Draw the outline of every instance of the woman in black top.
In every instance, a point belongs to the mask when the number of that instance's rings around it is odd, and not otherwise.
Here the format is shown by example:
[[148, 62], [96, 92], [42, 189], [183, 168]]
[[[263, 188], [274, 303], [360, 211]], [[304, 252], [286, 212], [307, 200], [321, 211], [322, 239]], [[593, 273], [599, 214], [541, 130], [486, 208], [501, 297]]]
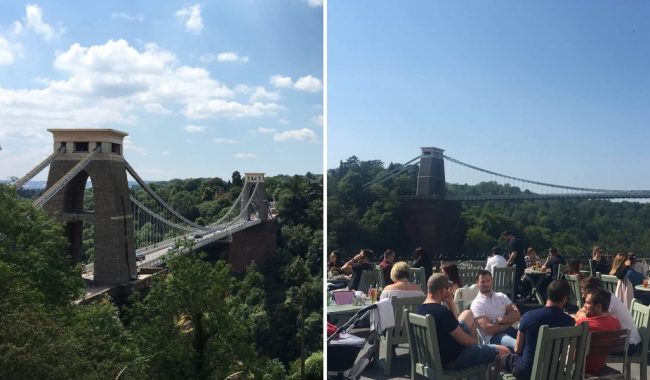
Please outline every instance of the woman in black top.
[[424, 268], [425, 274], [425, 282], [432, 275], [433, 269], [433, 264], [431, 259], [422, 247], [417, 247], [414, 252], [414, 257], [415, 259], [412, 264], [411, 268]]

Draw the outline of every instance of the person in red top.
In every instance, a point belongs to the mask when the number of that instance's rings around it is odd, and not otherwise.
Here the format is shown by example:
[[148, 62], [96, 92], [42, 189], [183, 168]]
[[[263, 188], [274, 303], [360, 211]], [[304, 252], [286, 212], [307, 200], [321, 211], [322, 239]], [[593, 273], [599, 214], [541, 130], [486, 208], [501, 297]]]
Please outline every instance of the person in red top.
[[[576, 320], [576, 325], [579, 325], [583, 322], [587, 322], [589, 326], [589, 331], [609, 331], [621, 329], [621, 325], [618, 319], [612, 316], [608, 312], [611, 299], [611, 293], [603, 289], [599, 289], [594, 292], [587, 295], [584, 302], [584, 307], [586, 311], [586, 315]], [[588, 355], [586, 359], [585, 372], [589, 374], [597, 374], [603, 366], [607, 359], [607, 355]]]

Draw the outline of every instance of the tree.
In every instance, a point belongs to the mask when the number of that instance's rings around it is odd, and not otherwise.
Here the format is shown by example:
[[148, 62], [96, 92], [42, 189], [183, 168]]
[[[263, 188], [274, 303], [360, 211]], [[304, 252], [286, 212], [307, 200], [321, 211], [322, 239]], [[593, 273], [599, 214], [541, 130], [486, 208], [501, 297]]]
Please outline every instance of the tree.
[[232, 174], [232, 185], [238, 187], [242, 187], [243, 185], [243, 181], [240, 173], [238, 172], [240, 171], [234, 171]]
[[224, 378], [237, 371], [247, 369], [254, 359], [251, 341], [245, 315], [241, 314], [238, 306], [238, 298], [232, 294], [237, 283], [231, 276], [229, 265], [220, 261], [213, 265], [190, 255], [177, 256], [169, 262], [169, 274], [152, 285], [150, 292], [142, 302], [136, 302], [129, 313], [132, 320], [132, 328], [145, 356], [151, 364], [150, 371], [151, 378], [160, 379], [193, 378], [193, 379]]

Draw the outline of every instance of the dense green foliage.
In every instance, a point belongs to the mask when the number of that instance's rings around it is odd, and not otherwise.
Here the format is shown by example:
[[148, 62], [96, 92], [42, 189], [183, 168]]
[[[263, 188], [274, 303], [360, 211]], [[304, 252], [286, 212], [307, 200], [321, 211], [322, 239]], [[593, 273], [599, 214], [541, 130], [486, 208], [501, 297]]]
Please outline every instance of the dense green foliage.
[[[300, 378], [300, 359], [306, 359], [306, 378], [320, 378], [322, 364], [322, 177], [309, 174], [305, 176], [280, 176], [267, 178], [267, 191], [278, 212], [279, 242], [276, 255], [263, 265], [251, 265], [245, 274], [235, 276], [224, 262], [209, 263], [200, 254], [180, 256], [169, 261], [169, 273], [158, 277], [144, 297], [133, 296], [127, 310], [120, 311], [109, 302], [90, 305], [74, 305], [83, 290], [79, 266], [73, 267], [66, 257], [66, 243], [62, 233], [62, 226], [17, 197], [9, 186], [0, 186], [0, 378], [105, 379], [119, 375], [121, 379], [175, 379], [180, 378], [221, 379], [238, 372], [257, 379], [278, 380], [289, 377]], [[232, 181], [225, 182], [218, 178], [177, 180], [151, 185], [168, 203], [197, 222], [208, 223], [217, 219], [230, 206], [242, 187], [240, 173], [233, 173]], [[84, 234], [84, 245], [92, 246], [91, 234]], [[301, 341], [305, 350], [301, 356]]]
[[[602, 200], [546, 200], [542, 201], [495, 201], [464, 203], [461, 217], [465, 230], [465, 240], [457, 253], [475, 254], [488, 252], [493, 245], [506, 246], [499, 236], [504, 230], [511, 229], [528, 244], [541, 252], [553, 245], [566, 255], [573, 256], [590, 254], [593, 245], [598, 244], [610, 253], [633, 250], [641, 255], [650, 256], [650, 204], [634, 202], [617, 202]], [[400, 211], [399, 200], [401, 196], [415, 195], [417, 167], [412, 167], [406, 171], [382, 183], [364, 186], [368, 182], [381, 177], [397, 165], [392, 164], [385, 168], [381, 161], [361, 161], [354, 156], [328, 172], [328, 248], [341, 250], [344, 256], [349, 255], [361, 248], [370, 248], [379, 253], [389, 247], [402, 251], [401, 256], [406, 257], [406, 238], [402, 230], [403, 216]], [[464, 185], [447, 185], [448, 194], [460, 195], [501, 194], [521, 194], [520, 188], [488, 182], [474, 186]]]

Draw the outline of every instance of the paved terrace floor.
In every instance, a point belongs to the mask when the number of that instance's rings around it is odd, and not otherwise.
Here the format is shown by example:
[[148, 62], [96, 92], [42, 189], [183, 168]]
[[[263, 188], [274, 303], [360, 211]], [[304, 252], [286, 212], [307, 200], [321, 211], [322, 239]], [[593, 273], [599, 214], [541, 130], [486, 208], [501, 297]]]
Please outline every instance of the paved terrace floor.
[[[362, 372], [360, 379], [397, 379], [410, 379], [410, 357], [407, 343], [396, 348], [396, 357], [393, 358], [392, 363], [392, 376], [385, 376], [381, 368], [372, 364]], [[648, 379], [640, 379], [640, 370], [638, 364], [632, 364], [631, 376], [632, 380], [650, 380]], [[522, 313], [539, 307], [541, 306], [536, 304], [534, 305], [529, 304], [527, 305], [518, 305]], [[622, 364], [609, 364], [609, 366], [620, 371], [622, 370]], [[352, 332], [352, 334], [364, 337], [364, 330], [356, 330]], [[648, 367], [648, 373], [650, 373], [650, 364]]]

